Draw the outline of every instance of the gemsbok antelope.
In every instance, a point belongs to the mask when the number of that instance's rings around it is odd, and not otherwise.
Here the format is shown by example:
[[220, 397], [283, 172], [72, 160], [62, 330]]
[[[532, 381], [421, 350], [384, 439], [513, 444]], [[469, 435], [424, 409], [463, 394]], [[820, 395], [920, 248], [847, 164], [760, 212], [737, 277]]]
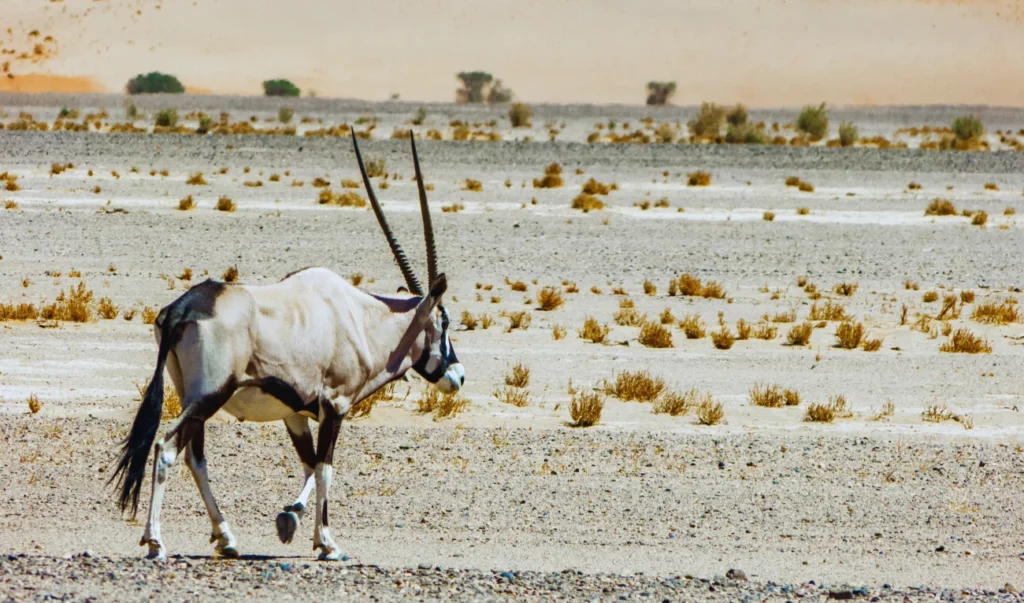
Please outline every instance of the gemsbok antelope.
[[[152, 489], [148, 519], [140, 544], [148, 546], [148, 558], [166, 558], [160, 531], [160, 512], [171, 468], [182, 450], [209, 514], [216, 555], [238, 557], [237, 543], [211, 492], [204, 453], [205, 422], [221, 409], [240, 420], [265, 422], [283, 420], [304, 469], [304, 483], [297, 500], [276, 517], [277, 530], [282, 543], [292, 541], [314, 486], [316, 491], [313, 546], [322, 560], [336, 560], [342, 555], [329, 530], [328, 503], [334, 450], [341, 422], [351, 406], [412, 369], [446, 393], [458, 391], [466, 377], [448, 338], [449, 316], [440, 301], [448, 286], [444, 273], [439, 275], [431, 219], [414, 139], [412, 152], [426, 243], [429, 289], [425, 293], [389, 226], [367, 175], [357, 140], [353, 134], [355, 154], [372, 208], [411, 293], [387, 296], [366, 293], [326, 268], [308, 268], [292, 273], [274, 285], [233, 285], [206, 279], [161, 310], [154, 327], [158, 350], [157, 365], [123, 446], [113, 480], [117, 479], [119, 508], [136, 514], [147, 461], [157, 433], [163, 407], [163, 375], [165, 367], [182, 401], [182, 411], [163, 439], [156, 443], [152, 472]], [[315, 446], [308, 423], [310, 417], [320, 423]]]

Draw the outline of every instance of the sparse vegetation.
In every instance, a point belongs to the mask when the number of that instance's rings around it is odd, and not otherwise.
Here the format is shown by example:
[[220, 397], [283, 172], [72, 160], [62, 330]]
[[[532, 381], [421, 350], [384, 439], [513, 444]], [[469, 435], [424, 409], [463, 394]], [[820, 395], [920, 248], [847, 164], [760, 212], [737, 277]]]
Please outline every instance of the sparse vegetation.
[[685, 392], [666, 391], [655, 400], [652, 409], [655, 414], [667, 414], [674, 417], [687, 415], [690, 410], [699, 405], [698, 400], [701, 396], [698, 390], [695, 388]]
[[[129, 95], [144, 94], [167, 93], [179, 94], [185, 92], [185, 88], [175, 76], [158, 72], [151, 72], [147, 74], [140, 74], [130, 80], [126, 85], [126, 91]], [[134, 107], [134, 103], [130, 106]]]
[[718, 331], [712, 332], [710, 336], [714, 345], [717, 349], [726, 350], [730, 349], [733, 345], [735, 341], [735, 338], [727, 326], [722, 325]]
[[659, 323], [645, 321], [641, 326], [638, 340], [641, 345], [652, 348], [673, 348], [672, 335], [670, 331]]
[[966, 328], [961, 328], [952, 333], [948, 341], [942, 344], [939, 348], [941, 352], [956, 353], [968, 353], [972, 354], [981, 353], [991, 353], [992, 349], [988, 341], [975, 335]]
[[524, 389], [519, 389], [511, 387], [505, 387], [503, 388], [497, 388], [494, 392], [495, 398], [500, 402], [521, 408], [529, 405], [529, 392]]
[[706, 334], [704, 323], [698, 314], [694, 313], [689, 313], [680, 321], [679, 326], [683, 331], [687, 339], [702, 339]]
[[971, 224], [975, 226], [984, 227], [986, 223], [988, 218], [988, 214], [984, 211], [979, 211], [972, 216]]
[[155, 125], [161, 127], [172, 128], [176, 126], [178, 121], [178, 114], [176, 109], [172, 108], [165, 108], [158, 111], [155, 117]]
[[222, 275], [222, 280], [227, 283], [232, 283], [237, 281], [239, 273], [237, 266], [231, 266], [226, 269]]
[[974, 116], [961, 116], [954, 119], [952, 123], [951, 128], [954, 134], [959, 141], [964, 142], [974, 141], [985, 134], [985, 129], [983, 124], [980, 119]]
[[692, 136], [699, 138], [715, 138], [720, 135], [721, 128], [726, 119], [726, 112], [725, 108], [713, 103], [703, 102], [696, 116], [686, 124]]
[[479, 192], [483, 190], [482, 183], [478, 180], [466, 178], [464, 182], [464, 186], [463, 190], [475, 192]]
[[957, 215], [957, 211], [955, 205], [950, 201], [946, 199], [936, 198], [929, 204], [924, 213], [925, 216], [944, 216]]
[[538, 310], [545, 311], [552, 311], [563, 305], [564, 301], [560, 289], [556, 287], [544, 287], [537, 292]]
[[28, 396], [27, 403], [28, 407], [31, 414], [37, 414], [41, 410], [42, 406], [37, 395], [33, 393]]
[[600, 210], [605, 208], [604, 202], [592, 195], [584, 193], [581, 193], [572, 200], [572, 209], [578, 209], [586, 213], [592, 210]]
[[601, 325], [595, 317], [588, 316], [585, 320], [582, 328], [578, 331], [578, 335], [581, 339], [585, 339], [595, 343], [603, 343], [609, 332], [610, 328], [606, 325]]
[[771, 222], [774, 220], [775, 216], [774, 212], [768, 211], [764, 211], [762, 217], [764, 221]]
[[843, 282], [835, 284], [833, 291], [838, 295], [849, 297], [853, 295], [858, 290], [858, 284], [854, 282]]
[[724, 417], [724, 412], [722, 404], [713, 400], [710, 394], [705, 394], [702, 400], [697, 407], [697, 423], [700, 425], [712, 426], [721, 422]]
[[504, 381], [507, 386], [515, 388], [525, 388], [529, 384], [530, 376], [530, 369], [520, 362], [518, 362], [511, 367], [511, 372], [505, 375]]
[[216, 204], [214, 208], [218, 211], [230, 213], [235, 211], [236, 207], [237, 207], [233, 200], [225, 195], [220, 195]]
[[265, 96], [292, 97], [300, 97], [301, 90], [290, 81], [286, 79], [275, 79], [273, 80], [266, 80], [262, 82], [263, 91]]
[[862, 323], [850, 321], [843, 321], [837, 328], [835, 335], [837, 342], [837, 347], [844, 349], [855, 349], [859, 347], [864, 337], [865, 333], [864, 327]]
[[987, 302], [976, 305], [971, 314], [971, 319], [977, 322], [988, 324], [1006, 325], [1021, 320], [1021, 315], [1018, 309], [1017, 301], [1013, 297], [1008, 297], [1000, 302]]
[[851, 122], [842, 122], [839, 127], [839, 139], [841, 147], [849, 147], [854, 145], [857, 141], [859, 137], [857, 128]]
[[178, 209], [182, 211], [189, 211], [195, 209], [196, 204], [191, 194], [187, 196], [179, 201], [178, 205]]
[[828, 113], [824, 102], [819, 107], [807, 106], [803, 108], [796, 121], [796, 129], [801, 132], [805, 133], [812, 141], [816, 141], [820, 140], [827, 135], [829, 122]]
[[526, 105], [520, 102], [510, 104], [508, 115], [511, 124], [514, 128], [525, 127], [530, 127], [533, 125], [529, 122], [533, 116], [532, 110]]
[[647, 370], [641, 371], [624, 371], [616, 374], [614, 383], [604, 381], [603, 388], [606, 393], [625, 401], [649, 402], [655, 400], [665, 389], [664, 380], [659, 377], [653, 377]]
[[701, 171], [687, 173], [687, 184], [692, 187], [699, 186], [709, 186], [711, 183], [711, 175], [709, 172]]
[[202, 172], [197, 172], [190, 174], [186, 181], [186, 184], [191, 185], [206, 185], [208, 184], [204, 177]]
[[45, 305], [41, 308], [39, 316], [45, 320], [50, 320], [83, 323], [92, 321], [93, 312], [91, 304], [93, 298], [93, 292], [87, 288], [85, 282], [80, 282], [77, 286], [71, 287], [66, 291], [61, 291], [53, 303]]
[[572, 421], [572, 426], [577, 427], [589, 427], [597, 424], [600, 420], [604, 405], [604, 399], [598, 394], [594, 392], [576, 392], [572, 394], [570, 409], [570, 414]]
[[787, 335], [787, 341], [790, 346], [804, 346], [809, 344], [811, 336], [813, 332], [813, 325], [809, 321], [801, 324], [792, 326]]

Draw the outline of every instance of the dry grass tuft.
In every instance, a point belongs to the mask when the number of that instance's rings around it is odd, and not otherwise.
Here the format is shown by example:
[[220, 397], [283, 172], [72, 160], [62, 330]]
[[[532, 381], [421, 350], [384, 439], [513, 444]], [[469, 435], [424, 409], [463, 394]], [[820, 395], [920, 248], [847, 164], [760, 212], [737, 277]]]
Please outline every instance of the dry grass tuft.
[[1014, 298], [1007, 298], [998, 303], [992, 302], [988, 302], [977, 305], [973, 310], [970, 318], [978, 323], [1005, 325], [1021, 320], [1021, 316], [1018, 309], [1017, 302]]
[[669, 348], [673, 347], [672, 335], [670, 331], [661, 324], [647, 321], [641, 325], [640, 333], [638, 340], [641, 345], [652, 348]]
[[805, 323], [791, 327], [787, 335], [787, 341], [790, 346], [804, 346], [809, 344], [813, 330], [813, 325], [809, 322], [805, 322]]
[[937, 291], [932, 290], [924, 293], [922, 297], [923, 302], [930, 303], [934, 302], [938, 300], [938, 295]]
[[710, 172], [701, 171], [687, 173], [687, 182], [688, 186], [710, 186], [712, 179]]
[[552, 336], [555, 341], [558, 341], [564, 339], [566, 335], [566, 331], [565, 327], [556, 324], [552, 328]]
[[581, 193], [574, 198], [571, 205], [572, 209], [578, 209], [586, 213], [592, 210], [600, 210], [605, 208], [605, 204], [599, 199], [591, 195], [585, 193]]
[[775, 214], [773, 212], [769, 211], [764, 211], [762, 217], [764, 221], [772, 222], [775, 218]]
[[202, 172], [195, 172], [188, 177], [185, 184], [192, 185], [206, 185], [208, 184], [204, 177]]
[[530, 369], [520, 362], [518, 362], [511, 367], [511, 372], [504, 377], [505, 384], [511, 387], [518, 388], [524, 388], [529, 384], [530, 376]]
[[239, 274], [237, 267], [233, 265], [226, 269], [222, 275], [222, 280], [228, 283], [232, 283], [237, 281]]
[[830, 423], [834, 421], [836, 415], [834, 410], [829, 404], [817, 403], [812, 403], [807, 409], [804, 417], [804, 421], [811, 422], [821, 422]]
[[216, 203], [215, 208], [218, 211], [226, 212], [230, 213], [235, 211], [236, 207], [237, 207], [233, 200], [225, 195], [221, 195]]
[[710, 299], [724, 299], [726, 295], [724, 288], [722, 285], [714, 281], [709, 281], [703, 285], [701, 293], [702, 297]]
[[855, 323], [849, 320], [841, 323], [837, 328], [835, 335], [837, 342], [836, 347], [844, 349], [855, 349], [859, 347], [864, 337], [865, 331], [862, 323]]
[[600, 395], [595, 392], [574, 392], [572, 396], [570, 408], [570, 414], [572, 421], [572, 426], [577, 427], [589, 427], [597, 424], [600, 420], [604, 405], [604, 400]]
[[464, 184], [464, 188], [463, 190], [475, 192], [479, 192], [483, 190], [483, 187], [481, 182], [477, 180], [469, 178], [466, 178]]
[[180, 200], [179, 199], [178, 209], [182, 211], [189, 211], [195, 209], [196, 204], [191, 194]]
[[417, 402], [417, 410], [421, 413], [426, 414], [433, 413], [435, 421], [445, 418], [452, 417], [464, 411], [469, 406], [470, 402], [467, 398], [457, 393], [449, 394], [443, 394], [433, 385], [423, 391]]
[[812, 304], [809, 315], [809, 320], [814, 321], [841, 321], [847, 318], [845, 307], [839, 303], [835, 303], [831, 300], [826, 300], [820, 307], [816, 302]]
[[545, 176], [540, 179], [533, 179], [533, 188], [558, 188], [563, 185], [563, 181], [561, 177], [562, 170], [562, 166], [555, 162], [545, 167]]
[[613, 185], [608, 185], [600, 182], [593, 178], [591, 178], [582, 185], [581, 193], [587, 195], [608, 195], [613, 189]]
[[46, 320], [50, 320], [85, 323], [92, 321], [92, 311], [91, 304], [93, 297], [93, 292], [87, 288], [84, 282], [79, 282], [78, 286], [69, 288], [66, 292], [62, 291], [53, 303], [42, 307], [40, 317]]
[[537, 296], [538, 310], [545, 311], [552, 311], [563, 305], [564, 301], [560, 289], [555, 286], [544, 287], [538, 291]]
[[962, 304], [974, 303], [975, 298], [975, 292], [970, 290], [962, 290], [960, 293], [960, 299]]
[[698, 405], [698, 400], [701, 396], [699, 391], [695, 388], [685, 392], [665, 391], [654, 403], [652, 409], [655, 414], [668, 414], [671, 416], [683, 416], [689, 413], [689, 411]]
[[472, 313], [467, 310], [463, 310], [461, 314], [461, 324], [468, 330], [475, 330], [479, 322], [477, 318], [472, 315]]
[[524, 389], [520, 389], [509, 387], [495, 389], [494, 395], [497, 400], [503, 403], [522, 408], [529, 405], [529, 392]]
[[645, 370], [632, 372], [624, 371], [617, 374], [614, 383], [604, 382], [603, 387], [606, 393], [625, 401], [649, 402], [655, 400], [665, 389], [664, 379], [653, 377], [649, 372]]
[[679, 323], [679, 327], [683, 330], [687, 339], [702, 339], [706, 334], [704, 323], [699, 314], [693, 313], [687, 313]]
[[645, 280], [643, 284], [643, 290], [646, 295], [652, 296], [657, 294], [657, 288], [655, 284], [648, 280]]
[[814, 192], [815, 188], [811, 183], [805, 181], [801, 181], [797, 186], [798, 190], [802, 192]]
[[979, 211], [972, 216], [971, 224], [975, 226], [983, 227], [986, 223], [988, 218], [988, 214], [984, 211]]
[[677, 287], [679, 295], [684, 296], [700, 296], [703, 290], [703, 289], [700, 279], [697, 278], [688, 273], [685, 273], [677, 278]]
[[588, 316], [585, 320], [583, 327], [578, 332], [578, 336], [583, 339], [589, 340], [593, 343], [603, 343], [611, 329], [606, 325], [601, 325], [594, 317]]
[[510, 323], [507, 332], [518, 329], [521, 330], [527, 330], [532, 322], [532, 315], [525, 311], [517, 311], [513, 312], [505, 312], [501, 315], [509, 319]]
[[984, 189], [987, 190], [995, 191], [999, 191], [999, 188], [997, 184], [992, 182], [989, 182], [984, 184]]
[[[772, 408], [781, 408], [788, 405], [795, 405], [799, 404], [799, 394], [790, 390], [783, 390], [779, 385], [757, 384], [749, 392], [750, 405]], [[795, 404], [789, 404], [787, 398], [788, 393], [791, 398], [795, 395]]]
[[109, 297], [104, 297], [99, 300], [98, 305], [97, 312], [102, 319], [111, 320], [118, 316], [120, 309], [111, 301]]
[[465, 206], [461, 203], [454, 203], [450, 205], [443, 205], [441, 209], [443, 213], [457, 213], [465, 209]]
[[735, 338], [727, 326], [722, 325], [720, 329], [711, 333], [711, 338], [715, 347], [722, 350], [727, 350], [731, 348], [735, 342]]
[[355, 404], [351, 407], [347, 416], [351, 418], [358, 418], [370, 415], [377, 402], [392, 401], [397, 398], [395, 391], [397, 385], [397, 381], [393, 381], [378, 389], [378, 390]]
[[27, 402], [29, 410], [31, 414], [37, 414], [41, 409], [42, 405], [38, 398], [36, 394], [33, 393], [28, 397]]
[[958, 353], [968, 353], [972, 354], [981, 353], [991, 353], [992, 349], [988, 341], [975, 335], [967, 329], [961, 328], [952, 333], [949, 340], [943, 344], [939, 348], [941, 352]]
[[661, 324], [673, 324], [676, 320], [670, 308], [666, 307], [660, 315], [659, 318]]
[[955, 205], [950, 201], [945, 199], [935, 198], [927, 207], [924, 214], [926, 216], [944, 216], [957, 215], [957, 211]]
[[714, 401], [710, 394], [705, 394], [702, 400], [697, 407], [697, 424], [702, 425], [712, 426], [721, 422], [724, 417], [724, 412], [722, 404]]
[[834, 292], [839, 295], [848, 297], [853, 295], [858, 288], [858, 283], [852, 283], [842, 282], [844, 283], [839, 283], [834, 286]]
[[736, 324], [737, 334], [736, 338], [739, 340], [747, 340], [751, 337], [752, 331], [752, 327], [743, 318], [738, 319]]
[[865, 339], [862, 343], [862, 347], [864, 351], [869, 352], [873, 352], [877, 351], [882, 348], [883, 343], [883, 339], [879, 338], [873, 339]]

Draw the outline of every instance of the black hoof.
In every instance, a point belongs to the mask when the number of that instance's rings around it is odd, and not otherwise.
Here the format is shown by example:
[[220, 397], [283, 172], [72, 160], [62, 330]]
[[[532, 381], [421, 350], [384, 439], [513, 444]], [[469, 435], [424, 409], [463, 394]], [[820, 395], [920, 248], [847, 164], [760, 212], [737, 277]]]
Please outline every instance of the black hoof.
[[295, 512], [284, 512], [278, 514], [276, 521], [276, 525], [280, 541], [286, 545], [291, 542], [299, 526], [299, 518]]

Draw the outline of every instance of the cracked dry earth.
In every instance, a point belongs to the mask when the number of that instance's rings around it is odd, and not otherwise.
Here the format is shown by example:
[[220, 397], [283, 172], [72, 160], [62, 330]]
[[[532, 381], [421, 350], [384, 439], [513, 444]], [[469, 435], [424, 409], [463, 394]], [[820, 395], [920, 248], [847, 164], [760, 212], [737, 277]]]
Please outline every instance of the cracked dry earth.
[[[278, 543], [273, 518], [300, 490], [300, 467], [282, 426], [211, 420], [207, 441], [212, 488], [238, 539], [242, 561], [210, 560], [209, 522], [185, 465], [174, 468], [162, 522], [169, 562], [141, 561], [142, 525], [116, 512], [107, 478], [155, 359], [153, 336], [139, 311], [168, 304], [192, 283], [236, 265], [244, 283], [268, 283], [306, 265], [325, 265], [344, 275], [363, 273], [368, 291], [393, 292], [400, 278], [370, 213], [322, 206], [311, 181], [358, 177], [348, 141], [339, 139], [125, 135], [1, 131], [2, 170], [18, 175], [20, 190], [0, 194], [18, 208], [0, 211], [0, 303], [45, 303], [80, 282], [121, 308], [118, 319], [78, 323], [0, 322], [0, 599], [142, 600], [221, 599], [566, 599], [706, 601], [869, 600], [1020, 600], [1024, 581], [1024, 440], [1021, 419], [1024, 323], [988, 324], [971, 318], [978, 304], [1020, 302], [1024, 154], [773, 147], [423, 141], [420, 145], [454, 322], [453, 343], [467, 369], [468, 411], [440, 422], [415, 412], [422, 382], [399, 383], [398, 397], [343, 425], [332, 497], [332, 528], [349, 560], [334, 564], [313, 562], [312, 526], [304, 523], [291, 546]], [[672, 325], [673, 348], [652, 350], [638, 343], [638, 328], [613, 322], [625, 289], [641, 314], [698, 315], [710, 330], [794, 313], [802, 323], [812, 306], [802, 277], [884, 341], [878, 352], [834, 348], [837, 322], [821, 321], [808, 346], [784, 346], [789, 323], [776, 321], [776, 339], [739, 341], [725, 351]], [[705, 391], [722, 403], [726, 421], [710, 427], [608, 396], [598, 427], [569, 429], [569, 387], [595, 388], [625, 369], [661, 376], [672, 389]], [[405, 141], [369, 140], [363, 151], [386, 159], [393, 175], [380, 197], [413, 263], [423, 260], [411, 165]], [[326, 101], [301, 106], [334, 125], [374, 110], [385, 133], [406, 120], [415, 107]], [[645, 110], [629, 108], [540, 108], [584, 136], [598, 119], [640, 120]], [[891, 133], [896, 124], [933, 123], [929, 111], [877, 109], [855, 115], [865, 131]], [[666, 284], [684, 271], [723, 285], [727, 299], [668, 296]], [[527, 407], [513, 408], [493, 396], [516, 361], [531, 369]], [[573, 212], [570, 201], [589, 177], [618, 184], [603, 211]], [[244, 99], [189, 97], [196, 109], [275, 116], [276, 105]], [[750, 404], [750, 388], [765, 382], [800, 391], [800, 407], [764, 408]], [[991, 354], [942, 354], [945, 329], [969, 328], [992, 345]], [[33, 98], [36, 118], [52, 119], [61, 106], [120, 107], [118, 97]], [[828, 425], [803, 421], [806, 406], [842, 394], [853, 414]], [[983, 229], [964, 216], [925, 217], [922, 210], [936, 195], [991, 216]], [[579, 285], [554, 312], [536, 310], [539, 287]], [[554, 160], [565, 166], [563, 189], [534, 189], [529, 185]], [[575, 336], [588, 315], [610, 326], [607, 346]], [[511, 330], [504, 314], [524, 310], [533, 316], [529, 330]], [[467, 108], [446, 106], [423, 127], [442, 127]], [[462, 310], [495, 319], [489, 329], [459, 325]], [[939, 320], [943, 296], [976, 295]], [[710, 187], [686, 187], [686, 171], [711, 171]], [[961, 420], [923, 421], [922, 412], [942, 405]], [[211, 209], [219, 195], [232, 196], [239, 208], [230, 215]], [[815, 185], [809, 194], [783, 184], [792, 174]], [[670, 207], [643, 210], [634, 203], [665, 197]], [[198, 209], [178, 212], [178, 199], [194, 194]], [[999, 128], [1024, 122], [1024, 114], [1004, 113]], [[208, 186], [187, 186], [187, 176], [204, 171]], [[843, 282], [859, 284], [852, 297], [833, 292]], [[464, 191], [466, 177], [482, 180], [483, 192]], [[38, 415], [26, 410], [30, 394], [42, 403]], [[505, 278], [526, 283], [526, 293], [513, 291]], [[75, 166], [51, 176], [56, 161]], [[439, 207], [457, 203], [463, 211], [442, 213]]]

